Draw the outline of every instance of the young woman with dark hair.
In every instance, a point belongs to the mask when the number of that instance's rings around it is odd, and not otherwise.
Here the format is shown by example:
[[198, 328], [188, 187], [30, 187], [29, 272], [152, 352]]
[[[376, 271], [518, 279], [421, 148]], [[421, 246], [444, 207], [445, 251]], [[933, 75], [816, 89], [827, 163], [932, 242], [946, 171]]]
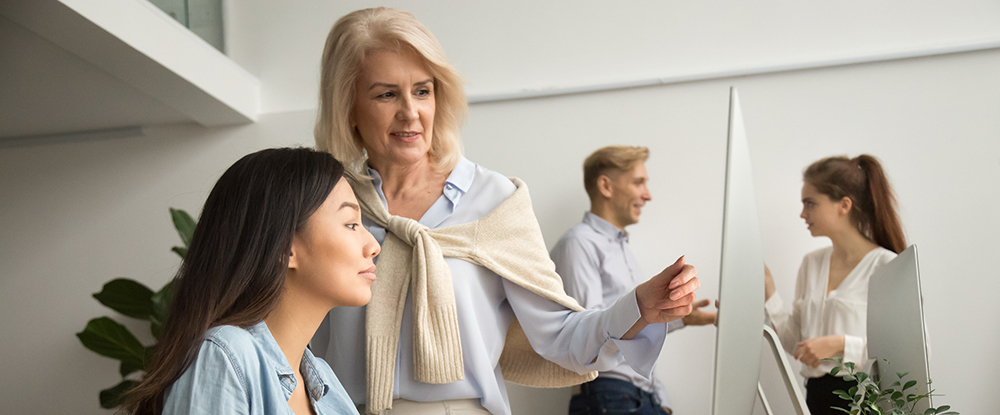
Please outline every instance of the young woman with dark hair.
[[373, 259], [380, 249], [376, 241], [361, 224], [360, 208], [349, 184], [343, 178], [343, 166], [329, 154], [302, 148], [298, 149], [268, 149], [245, 156], [228, 169], [217, 182], [205, 203], [185, 260], [174, 281], [178, 286], [163, 333], [142, 382], [128, 394], [124, 410], [134, 414], [288, 414], [358, 414], [355, 407], [327, 363], [313, 356], [306, 346], [324, 317], [333, 307], [366, 305], [371, 296], [370, 286], [375, 277]]
[[867, 362], [866, 327], [868, 281], [877, 267], [891, 260], [907, 246], [896, 211], [893, 192], [878, 160], [866, 154], [855, 158], [839, 157], [825, 158], [810, 165], [803, 174], [802, 202], [803, 208], [801, 215], [812, 235], [829, 237], [833, 245], [807, 254], [800, 267], [791, 312], [785, 309], [775, 287], [769, 269], [765, 274], [766, 311], [786, 350], [803, 363], [802, 375], [807, 379], [807, 404], [813, 415], [841, 413], [830, 407], [835, 406], [847, 409], [847, 402], [834, 395], [833, 390], [847, 390], [851, 386], [841, 378], [829, 375], [832, 366], [819, 360], [839, 356], [862, 367]]

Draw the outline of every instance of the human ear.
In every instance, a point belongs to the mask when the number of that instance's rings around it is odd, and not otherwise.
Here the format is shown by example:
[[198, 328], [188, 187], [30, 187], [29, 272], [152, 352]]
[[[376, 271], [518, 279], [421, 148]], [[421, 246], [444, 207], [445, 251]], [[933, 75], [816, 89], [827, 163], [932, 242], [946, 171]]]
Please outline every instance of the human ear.
[[849, 197], [845, 196], [839, 201], [838, 206], [841, 214], [848, 214], [851, 210], [853, 203]]
[[611, 198], [613, 194], [611, 178], [606, 175], [600, 175], [597, 180], [597, 188], [601, 195], [607, 198]]
[[294, 239], [288, 255], [288, 269], [291, 270], [299, 268], [297, 262], [298, 255], [295, 254], [300, 250], [299, 244], [300, 246], [299, 238], [295, 237]]

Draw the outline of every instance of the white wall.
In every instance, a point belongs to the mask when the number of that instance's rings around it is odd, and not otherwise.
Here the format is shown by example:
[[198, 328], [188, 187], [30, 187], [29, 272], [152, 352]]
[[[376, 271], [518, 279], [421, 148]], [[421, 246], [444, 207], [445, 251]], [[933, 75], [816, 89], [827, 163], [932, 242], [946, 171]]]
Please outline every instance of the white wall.
[[[797, 217], [801, 169], [824, 155], [870, 153], [881, 157], [896, 187], [909, 240], [920, 245], [927, 323], [933, 346], [931, 369], [941, 399], [963, 413], [989, 413], [991, 394], [1000, 384], [987, 368], [999, 369], [1000, 305], [989, 295], [1000, 291], [1000, 275], [986, 263], [998, 251], [1000, 176], [1000, 49], [962, 54], [550, 98], [473, 105], [464, 133], [467, 156], [486, 167], [525, 179], [531, 187], [537, 213], [549, 244], [581, 218], [586, 205], [579, 164], [594, 148], [613, 143], [645, 145], [653, 150], [649, 168], [654, 199], [632, 231], [632, 244], [646, 272], [652, 274], [682, 253], [700, 269], [701, 295], [714, 298], [717, 288], [728, 85], [739, 86], [755, 171], [766, 257], [783, 296], [790, 297], [801, 255], [828, 242], [810, 238]], [[265, 115], [254, 125], [217, 129], [184, 125], [149, 128], [146, 137], [0, 149], [0, 262], [4, 268], [0, 290], [1, 371], [10, 379], [0, 394], [1, 413], [97, 413], [97, 391], [118, 382], [117, 366], [83, 348], [74, 336], [92, 316], [114, 315], [88, 296], [113, 277], [128, 276], [158, 287], [170, 277], [178, 262], [168, 248], [178, 242], [166, 215], [168, 206], [197, 211], [217, 176], [242, 154], [273, 145], [310, 144], [320, 51], [329, 26], [344, 13], [363, 3], [238, 1], [229, 5], [228, 45], [233, 57], [262, 80]], [[988, 1], [955, 3], [909, 2], [810, 4], [771, 2], [750, 7], [733, 3], [722, 12], [717, 4], [640, 1], [627, 8], [611, 3], [549, 5], [399, 2], [433, 30], [470, 83], [470, 94], [647, 77], [988, 38], [1000, 38], [1000, 4]], [[672, 393], [678, 413], [706, 413], [710, 399], [714, 334], [710, 328], [692, 328], [670, 335], [656, 370]], [[565, 408], [566, 390], [538, 391], [512, 390], [515, 414], [549, 414]]]

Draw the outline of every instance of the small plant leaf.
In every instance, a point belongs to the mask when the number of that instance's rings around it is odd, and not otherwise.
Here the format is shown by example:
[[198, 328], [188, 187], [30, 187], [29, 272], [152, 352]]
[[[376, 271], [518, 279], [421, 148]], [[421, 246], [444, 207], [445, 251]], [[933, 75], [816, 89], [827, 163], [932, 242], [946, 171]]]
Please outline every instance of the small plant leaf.
[[918, 383], [917, 382], [916, 380], [910, 380], [905, 383], [902, 389], [903, 390], [905, 390], [914, 386]]
[[138, 382], [130, 380], [125, 380], [114, 387], [102, 390], [99, 395], [100, 403], [101, 407], [107, 409], [112, 409], [121, 405], [124, 401], [124, 394], [131, 388], [138, 384]]
[[143, 367], [145, 349], [126, 327], [107, 317], [101, 317], [90, 320], [83, 331], [76, 334], [85, 347], [103, 356], [127, 362], [130, 367]]
[[852, 412], [842, 408], [833, 406], [833, 407], [830, 408], [832, 409], [846, 413], [851, 414]]
[[120, 365], [120, 374], [124, 377], [130, 374], [138, 371], [143, 370], [143, 367], [134, 366], [130, 360], [128, 361], [122, 361]]
[[908, 372], [896, 372], [897, 375], [899, 379], [901, 379], [908, 375], [910, 373]]
[[847, 375], [843, 377], [844, 380], [851, 381], [855, 381], [856, 379], [856, 377], [852, 375]]
[[844, 363], [844, 365], [849, 371], [853, 372], [855, 368], [855, 366], [854, 362], [848, 362]]
[[830, 375], [836, 376], [841, 370], [841, 367], [837, 366], [839, 367], [835, 367], [830, 371]]
[[188, 250], [187, 248], [176, 246], [175, 246], [171, 248], [171, 251], [174, 252], [179, 255], [182, 259], [186, 258], [186, 257]]
[[196, 223], [186, 211], [179, 209], [170, 208], [171, 217], [174, 225], [183, 243], [185, 248], [189, 247], [192, 236], [196, 227]]
[[124, 278], [117, 278], [106, 283], [100, 292], [93, 294], [93, 297], [102, 304], [126, 316], [139, 319], [148, 320], [152, 310], [152, 304], [151, 299], [154, 293], [149, 288], [142, 284], [133, 280]]
[[937, 408], [936, 408], [934, 413], [941, 413], [950, 409], [951, 407], [948, 405], [943, 405]]
[[162, 326], [166, 321], [170, 305], [174, 297], [178, 283], [178, 280], [171, 280], [160, 289], [157, 293], [152, 296], [151, 330], [155, 338], [159, 340], [162, 333]]

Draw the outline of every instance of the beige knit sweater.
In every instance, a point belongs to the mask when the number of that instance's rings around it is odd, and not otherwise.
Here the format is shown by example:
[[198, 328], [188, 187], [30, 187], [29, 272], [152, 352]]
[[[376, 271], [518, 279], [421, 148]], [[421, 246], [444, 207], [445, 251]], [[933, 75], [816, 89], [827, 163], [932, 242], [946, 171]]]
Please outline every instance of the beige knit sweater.
[[[576, 311], [584, 310], [573, 298], [565, 294], [562, 283], [547, 253], [539, 226], [533, 212], [527, 186], [520, 179], [510, 178], [518, 189], [490, 213], [476, 221], [459, 225], [430, 229], [414, 220], [388, 214], [370, 179], [347, 175], [366, 217], [388, 230], [378, 260], [377, 280], [372, 286], [372, 297], [366, 312], [367, 413], [375, 413], [391, 408], [398, 340], [403, 309], [408, 291], [412, 287], [414, 340], [413, 353], [415, 380], [427, 383], [448, 383], [464, 379], [464, 370], [451, 274], [444, 257], [453, 257], [486, 267], [500, 276], [550, 300]], [[505, 345], [499, 361], [505, 380], [533, 387], [562, 387], [582, 383], [596, 378], [597, 372], [580, 375], [544, 359], [532, 349], [516, 317], [508, 329]]]

